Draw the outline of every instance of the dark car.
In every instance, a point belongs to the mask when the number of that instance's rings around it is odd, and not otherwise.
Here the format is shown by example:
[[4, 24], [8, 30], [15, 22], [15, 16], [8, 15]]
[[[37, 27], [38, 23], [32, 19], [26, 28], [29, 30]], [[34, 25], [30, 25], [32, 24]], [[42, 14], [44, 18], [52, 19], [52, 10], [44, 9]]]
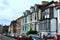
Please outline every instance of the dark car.
[[39, 36], [34, 34], [30, 34], [29, 36], [28, 34], [28, 39], [31, 40], [40, 40], [40, 37]]
[[3, 33], [2, 35], [7, 36], [7, 33]]

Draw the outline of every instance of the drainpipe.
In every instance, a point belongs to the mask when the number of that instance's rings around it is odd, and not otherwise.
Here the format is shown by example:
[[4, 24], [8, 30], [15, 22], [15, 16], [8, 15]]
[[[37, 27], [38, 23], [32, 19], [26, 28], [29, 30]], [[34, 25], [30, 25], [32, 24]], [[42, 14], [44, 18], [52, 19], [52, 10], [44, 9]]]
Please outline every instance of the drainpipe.
[[51, 34], [51, 29], [50, 26], [51, 28], [50, 18], [49, 19], [49, 34]]
[[58, 21], [56, 17], [56, 32], [58, 35]]

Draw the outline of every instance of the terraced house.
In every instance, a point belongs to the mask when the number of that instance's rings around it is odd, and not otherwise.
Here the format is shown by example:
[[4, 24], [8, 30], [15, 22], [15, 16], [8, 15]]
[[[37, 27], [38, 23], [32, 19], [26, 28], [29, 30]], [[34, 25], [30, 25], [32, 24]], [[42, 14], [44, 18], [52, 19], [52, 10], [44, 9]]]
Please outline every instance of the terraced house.
[[[18, 28], [20, 31], [16, 31], [20, 33], [26, 33], [27, 31], [29, 31], [29, 30], [37, 30], [39, 32], [40, 35], [46, 35], [46, 34], [56, 34], [57, 33], [60, 34], [60, 29], [59, 29], [60, 28], [60, 5], [59, 5], [60, 3], [59, 2], [54, 2], [55, 1], [47, 2], [47, 1], [42, 1], [42, 4], [35, 4], [35, 5], [30, 7], [30, 10], [27, 10], [25, 12], [23, 12], [24, 15], [19, 18], [19, 19], [17, 19], [17, 25], [16, 28]], [[19, 27], [17, 27], [18, 25]], [[20, 20], [18, 21], [18, 20]], [[20, 27], [20, 28], [19, 28]]]
[[23, 25], [23, 33], [26, 33], [28, 30], [27, 18], [28, 11], [27, 9], [24, 13], [24, 15], [23, 22], [24, 20]]
[[39, 9], [40, 5], [38, 4], [33, 5], [35, 6], [31, 6], [31, 8], [29, 9], [31, 9], [32, 21], [32, 30], [36, 30], [39, 31], [39, 25], [40, 13], [40, 7]]
[[10, 33], [16, 33], [16, 25], [17, 21], [16, 20], [12, 20], [14, 21], [11, 21], [9, 29], [10, 31]]
[[17, 21], [16, 25], [16, 33], [19, 34], [21, 33], [21, 17], [15, 20]]
[[20, 25], [21, 28], [19, 29], [21, 29], [20, 32], [21, 33], [23, 33], [24, 27], [23, 29], [24, 25], [24, 16], [21, 16], [20, 19], [21, 24]]
[[57, 34], [55, 33], [60, 34], [60, 26], [58, 25], [60, 25], [59, 21], [60, 23], [59, 18], [59, 13], [60, 15], [59, 10], [60, 6], [58, 4], [60, 3], [52, 1], [47, 4], [45, 5], [42, 5], [41, 16], [39, 27], [40, 27], [40, 32], [42, 35], [51, 34]]

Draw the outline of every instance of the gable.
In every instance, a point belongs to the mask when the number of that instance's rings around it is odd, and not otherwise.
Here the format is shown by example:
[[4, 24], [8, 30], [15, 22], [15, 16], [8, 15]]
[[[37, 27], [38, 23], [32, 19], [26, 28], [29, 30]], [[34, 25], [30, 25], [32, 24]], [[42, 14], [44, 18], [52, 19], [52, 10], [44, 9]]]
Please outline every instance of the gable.
[[48, 6], [49, 7], [56, 6], [55, 3], [53, 3]]

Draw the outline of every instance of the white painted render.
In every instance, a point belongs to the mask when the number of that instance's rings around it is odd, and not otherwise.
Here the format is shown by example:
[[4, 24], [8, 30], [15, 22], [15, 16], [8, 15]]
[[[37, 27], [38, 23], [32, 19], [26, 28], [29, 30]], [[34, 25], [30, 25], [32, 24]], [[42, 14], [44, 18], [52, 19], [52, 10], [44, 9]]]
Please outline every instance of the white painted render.
[[38, 14], [39, 12], [39, 19], [41, 19], [41, 11], [40, 8]]
[[27, 23], [30, 23], [30, 15], [28, 15], [27, 18]]
[[58, 34], [60, 34], [60, 23], [58, 23]]
[[57, 16], [58, 20], [58, 34], [60, 34], [60, 9], [57, 10], [58, 18]]
[[51, 29], [51, 34], [56, 33], [56, 19], [51, 19], [51, 24], [50, 31]]
[[54, 7], [54, 17], [57, 17], [58, 13], [57, 12], [56, 7]]

